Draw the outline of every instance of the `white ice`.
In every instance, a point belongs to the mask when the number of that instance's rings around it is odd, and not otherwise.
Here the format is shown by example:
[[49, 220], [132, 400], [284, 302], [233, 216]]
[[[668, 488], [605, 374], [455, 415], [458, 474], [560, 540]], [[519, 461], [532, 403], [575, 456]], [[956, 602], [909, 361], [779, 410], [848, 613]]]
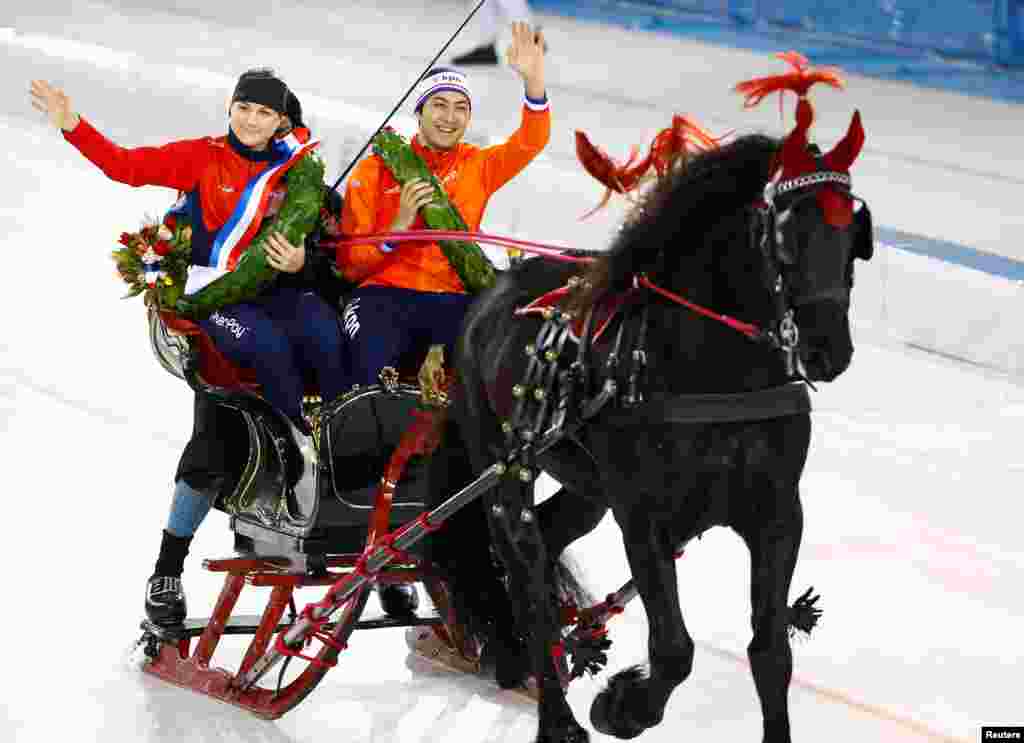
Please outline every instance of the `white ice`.
[[[122, 145], [148, 144], [224, 131], [224, 103], [239, 70], [273, 63], [298, 90], [336, 174], [459, 21], [462, 3], [245, 2], [179, 2], [173, 12], [156, 1], [43, 2], [0, 8], [0, 141], [5, 142], [0, 205], [0, 489], [3, 499], [0, 741], [528, 741], [535, 731], [534, 710], [519, 697], [409, 659], [399, 630], [360, 632], [338, 668], [295, 711], [273, 724], [144, 676], [126, 662], [166, 513], [175, 464], [191, 428], [191, 392], [157, 367], [147, 347], [141, 302], [125, 301], [108, 256], [120, 231], [166, 209], [171, 193], [114, 185], [78, 156], [28, 105], [28, 80], [42, 77], [65, 87], [77, 108]], [[815, 395], [814, 440], [802, 488], [807, 523], [793, 591], [812, 585], [823, 593], [824, 621], [809, 640], [796, 644], [791, 710], [795, 740], [974, 741], [982, 724], [1021, 724], [1024, 551], [1020, 545], [1024, 462], [1015, 433], [1024, 425], [1024, 388], [1006, 369], [1021, 370], [1018, 284], [885, 247], [858, 273], [856, 358], [850, 372]], [[546, 17], [555, 133], [545, 155], [491, 202], [485, 229], [589, 248], [606, 246], [623, 211], [621, 203], [583, 224], [577, 220], [602, 194], [574, 163], [572, 131], [580, 128], [619, 159], [669, 121], [672, 112], [692, 113], [713, 130], [784, 130], [773, 105], [745, 113], [729, 89], [737, 80], [779, 69], [767, 56]], [[846, 93], [816, 92], [822, 141], [839, 137], [854, 106], [863, 111], [870, 141], [853, 174], [881, 224], [1022, 259], [1024, 216], [1020, 204], [1024, 108], [855, 77]], [[759, 740], [760, 713], [744, 656], [749, 637], [748, 556], [738, 537], [713, 529], [678, 562], [683, 610], [699, 649], [693, 675], [671, 698], [664, 724], [644, 734], [643, 741]], [[474, 141], [490, 142], [511, 132], [517, 119], [519, 86], [507, 69], [474, 72]], [[197, 536], [185, 577], [193, 615], [208, 614], [220, 581], [199, 567], [202, 557], [228, 556], [232, 542], [223, 514], [212, 514]], [[610, 519], [572, 550], [593, 589], [603, 594], [627, 577], [617, 527]], [[646, 657], [646, 619], [637, 603], [613, 627], [612, 671]], [[584, 724], [601, 679], [574, 684], [568, 698]], [[906, 347], [907, 342], [974, 359], [968, 365]], [[475, 44], [472, 25], [452, 50]], [[263, 597], [251, 588], [247, 610], [257, 611]], [[240, 651], [228, 646], [224, 666]]]

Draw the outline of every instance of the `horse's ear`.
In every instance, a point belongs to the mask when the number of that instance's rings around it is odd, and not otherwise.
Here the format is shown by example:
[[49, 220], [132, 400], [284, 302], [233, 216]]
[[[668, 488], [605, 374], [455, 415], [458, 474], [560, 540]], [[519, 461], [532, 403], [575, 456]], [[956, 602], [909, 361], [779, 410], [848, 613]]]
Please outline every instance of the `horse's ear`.
[[870, 260], [874, 251], [874, 238], [872, 217], [870, 210], [866, 204], [862, 204], [861, 209], [855, 213], [854, 220], [856, 229], [853, 246], [853, 256], [866, 261]]
[[843, 139], [822, 159], [826, 167], [832, 170], [842, 172], [848, 172], [853, 163], [857, 158], [865, 141], [865, 135], [859, 110], [854, 113], [847, 132]]

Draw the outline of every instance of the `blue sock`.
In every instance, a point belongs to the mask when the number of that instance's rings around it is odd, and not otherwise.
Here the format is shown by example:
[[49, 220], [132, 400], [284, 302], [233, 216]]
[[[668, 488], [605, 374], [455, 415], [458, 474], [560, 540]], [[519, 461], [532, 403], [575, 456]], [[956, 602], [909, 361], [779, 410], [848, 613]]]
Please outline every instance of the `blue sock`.
[[166, 530], [177, 537], [189, 537], [193, 536], [211, 508], [212, 502], [211, 498], [194, 490], [183, 479], [176, 482]]

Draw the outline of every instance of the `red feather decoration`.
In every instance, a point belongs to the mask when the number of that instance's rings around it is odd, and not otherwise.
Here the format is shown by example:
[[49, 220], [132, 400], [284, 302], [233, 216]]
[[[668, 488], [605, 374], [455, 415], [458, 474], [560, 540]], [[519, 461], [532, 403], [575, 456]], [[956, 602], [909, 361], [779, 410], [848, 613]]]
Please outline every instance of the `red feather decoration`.
[[763, 98], [774, 92], [792, 91], [803, 99], [814, 84], [823, 83], [840, 90], [846, 86], [838, 67], [811, 68], [808, 58], [797, 52], [791, 51], [779, 53], [775, 56], [790, 64], [795, 69], [789, 73], [744, 81], [735, 86], [735, 90], [745, 96], [744, 106], [750, 108], [759, 104]]
[[727, 135], [716, 137], [690, 117], [677, 114], [673, 116], [672, 127], [661, 130], [652, 141], [647, 156], [639, 160], [639, 148], [633, 146], [628, 160], [621, 165], [591, 142], [584, 132], [577, 130], [575, 134], [577, 156], [584, 169], [607, 188], [602, 201], [580, 219], [586, 219], [606, 206], [613, 192], [628, 195], [650, 176], [649, 171], [653, 165], [658, 177], [665, 177], [680, 159], [688, 155], [716, 148]]

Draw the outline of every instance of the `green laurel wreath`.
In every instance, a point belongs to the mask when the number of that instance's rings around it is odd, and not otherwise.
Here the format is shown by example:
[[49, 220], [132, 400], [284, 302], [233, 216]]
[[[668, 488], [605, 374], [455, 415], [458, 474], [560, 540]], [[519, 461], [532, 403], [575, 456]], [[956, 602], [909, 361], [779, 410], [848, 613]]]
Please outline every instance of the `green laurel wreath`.
[[280, 232], [292, 245], [302, 246], [307, 235], [315, 228], [323, 201], [323, 177], [325, 169], [323, 162], [313, 151], [300, 159], [286, 174], [287, 192], [280, 210], [274, 219], [266, 220], [238, 262], [234, 270], [220, 277], [196, 293], [178, 298], [173, 308], [182, 316], [195, 320], [204, 319], [221, 307], [245, 301], [258, 295], [277, 275], [278, 271], [268, 264], [264, 247], [267, 235], [272, 231]]
[[[385, 128], [373, 138], [373, 152], [381, 158], [400, 185], [417, 178], [431, 183], [434, 189], [434, 202], [423, 208], [424, 221], [431, 229], [467, 231], [468, 227], [455, 206], [451, 203], [440, 182], [406, 140], [391, 128]], [[468, 293], [475, 294], [494, 285], [496, 275], [494, 267], [476, 242], [468, 241], [440, 240], [439, 246]]]

